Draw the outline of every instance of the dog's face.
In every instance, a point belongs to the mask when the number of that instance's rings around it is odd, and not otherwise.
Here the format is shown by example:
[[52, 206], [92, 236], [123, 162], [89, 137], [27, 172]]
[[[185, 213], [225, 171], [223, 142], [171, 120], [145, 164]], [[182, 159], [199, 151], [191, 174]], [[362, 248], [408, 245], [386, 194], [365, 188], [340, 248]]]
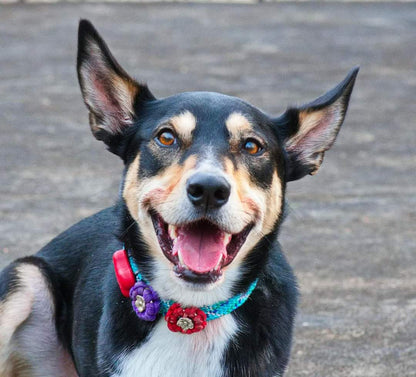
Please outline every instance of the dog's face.
[[255, 247], [262, 239], [276, 232], [282, 216], [286, 182], [317, 172], [325, 153], [333, 143], [344, 118], [357, 70], [352, 71], [343, 82], [330, 92], [310, 104], [298, 109], [290, 109], [279, 118], [272, 118], [242, 100], [216, 93], [194, 92], [181, 94], [159, 100], [153, 97], [147, 87], [133, 81], [117, 63], [91, 24], [84, 21], [80, 25], [78, 61], [78, 72], [84, 99], [90, 112], [90, 125], [95, 136], [106, 143], [110, 150], [122, 157], [126, 166], [122, 195], [131, 217], [136, 221], [152, 259], [161, 271], [168, 270], [172, 280], [205, 289], [222, 283], [228, 274], [241, 274]]
[[141, 231], [154, 257], [172, 269], [177, 277], [188, 281], [213, 283], [223, 277], [228, 266], [242, 259], [262, 237], [272, 231], [282, 211], [284, 183], [284, 167], [282, 151], [271, 127], [270, 119], [254, 108], [237, 99], [214, 93], [185, 93], [149, 104], [142, 111], [142, 120], [135, 136], [138, 148], [133, 161], [128, 168], [123, 192], [123, 196], [132, 217], [139, 223]]

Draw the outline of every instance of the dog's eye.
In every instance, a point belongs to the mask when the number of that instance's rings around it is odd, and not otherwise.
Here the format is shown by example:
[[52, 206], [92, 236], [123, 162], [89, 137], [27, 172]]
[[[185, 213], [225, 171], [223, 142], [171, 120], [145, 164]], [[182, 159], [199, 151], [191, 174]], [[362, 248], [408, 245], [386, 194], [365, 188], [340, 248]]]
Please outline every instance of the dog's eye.
[[156, 140], [160, 146], [170, 146], [174, 145], [176, 141], [176, 137], [175, 136], [171, 131], [167, 130], [163, 130], [157, 135]]
[[244, 142], [243, 146], [243, 150], [249, 154], [252, 155], [258, 155], [263, 151], [263, 147], [261, 145], [257, 140], [252, 139], [248, 139]]

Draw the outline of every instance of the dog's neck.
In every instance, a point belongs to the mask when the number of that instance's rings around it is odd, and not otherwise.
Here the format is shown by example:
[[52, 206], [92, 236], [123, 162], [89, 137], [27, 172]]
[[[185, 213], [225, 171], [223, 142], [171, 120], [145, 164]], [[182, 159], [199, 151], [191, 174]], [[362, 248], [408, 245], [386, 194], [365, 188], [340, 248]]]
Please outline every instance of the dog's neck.
[[132, 301], [132, 306], [136, 314], [140, 319], [148, 322], [152, 322], [156, 320], [159, 314], [162, 314], [165, 318], [171, 331], [189, 334], [200, 331], [204, 329], [208, 321], [217, 319], [229, 314], [243, 305], [253, 292], [257, 285], [259, 279], [255, 279], [250, 285], [247, 291], [242, 292], [225, 300], [220, 301], [212, 305], [207, 305], [199, 307], [191, 306], [185, 306], [180, 302], [161, 299], [158, 294], [151, 285], [141, 273], [138, 266], [131, 253], [128, 250], [122, 249], [115, 252], [113, 258], [115, 271], [121, 292], [125, 296], [129, 296]]

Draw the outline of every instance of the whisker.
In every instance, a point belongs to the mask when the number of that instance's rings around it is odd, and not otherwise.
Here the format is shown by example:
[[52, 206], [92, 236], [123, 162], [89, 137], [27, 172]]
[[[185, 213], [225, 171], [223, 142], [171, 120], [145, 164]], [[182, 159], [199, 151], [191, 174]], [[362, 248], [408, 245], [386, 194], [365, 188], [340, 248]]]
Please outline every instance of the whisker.
[[124, 237], [127, 233], [136, 223], [136, 221], [133, 221], [123, 232], [120, 236], [120, 238]]

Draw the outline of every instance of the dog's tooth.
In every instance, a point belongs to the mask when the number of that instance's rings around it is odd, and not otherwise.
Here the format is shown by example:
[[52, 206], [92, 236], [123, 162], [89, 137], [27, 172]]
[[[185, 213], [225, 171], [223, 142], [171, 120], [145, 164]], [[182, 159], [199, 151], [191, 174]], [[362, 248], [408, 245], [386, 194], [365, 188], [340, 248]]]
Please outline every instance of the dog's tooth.
[[224, 235], [224, 241], [223, 241], [225, 246], [227, 246], [230, 242], [232, 238], [232, 234], [226, 233]]
[[177, 237], [177, 227], [173, 225], [169, 225], [168, 227], [168, 231], [169, 235], [171, 238], [171, 239], [175, 240]]
[[177, 239], [174, 239], [173, 242], [173, 246], [171, 250], [171, 252], [172, 256], [176, 256], [178, 253], [178, 249], [179, 248], [175, 247], [175, 245], [177, 241]]
[[180, 252], [178, 252], [177, 255], [178, 255], [179, 263], [181, 267], [186, 267], [185, 263], [184, 263]]
[[214, 267], [213, 271], [218, 270], [220, 268], [223, 258], [223, 257], [222, 255], [218, 262], [216, 266]]

